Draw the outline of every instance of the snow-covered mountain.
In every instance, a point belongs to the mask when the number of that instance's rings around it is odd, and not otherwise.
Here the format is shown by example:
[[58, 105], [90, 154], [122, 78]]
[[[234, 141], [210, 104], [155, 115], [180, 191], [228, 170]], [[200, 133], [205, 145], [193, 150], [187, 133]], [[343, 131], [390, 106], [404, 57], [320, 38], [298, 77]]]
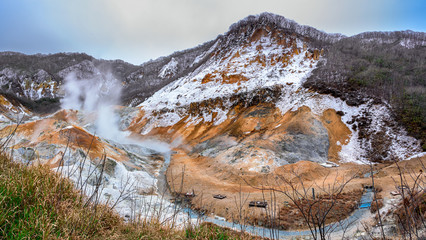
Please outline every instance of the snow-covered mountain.
[[[182, 138], [195, 148], [191, 153], [211, 157], [226, 164], [233, 163], [237, 168], [246, 167], [260, 171], [266, 169], [273, 169], [284, 164], [304, 160], [323, 162], [327, 160], [361, 162], [368, 160], [378, 161], [396, 159], [403, 159], [420, 150], [417, 140], [408, 136], [393, 118], [390, 106], [384, 102], [379, 103], [372, 98], [364, 97], [360, 104], [349, 104], [340, 98], [314, 92], [302, 86], [318, 65], [328, 61], [323, 49], [315, 46], [325, 46], [341, 39], [342, 35], [329, 35], [311, 28], [297, 25], [293, 21], [267, 14], [255, 17], [249, 17], [232, 26], [227, 34], [217, 39], [209, 51], [212, 57], [189, 74], [169, 84], [139, 105], [141, 112], [140, 116], [131, 124], [130, 129], [139, 134], [164, 135], [166, 139]], [[296, 126], [288, 122], [289, 115]], [[258, 155], [262, 156], [262, 164], [259, 163]]]
[[[340, 72], [330, 72], [324, 77], [321, 69], [332, 61], [332, 46], [344, 41], [376, 42], [375, 45], [399, 41], [398, 47], [414, 48], [425, 44], [425, 34], [408, 31], [391, 33], [365, 33], [349, 38], [340, 34], [328, 34], [308, 26], [302, 26], [283, 17], [268, 13], [250, 16], [232, 25], [229, 31], [213, 40], [194, 48], [136, 66], [119, 61], [96, 60], [84, 54], [26, 55], [7, 52], [1, 54], [2, 63], [0, 77], [5, 99], [10, 99], [34, 111], [37, 104], [57, 109], [58, 101], [65, 93], [62, 87], [67, 76], [72, 73], [75, 79], [94, 79], [111, 73], [123, 86], [121, 98], [128, 106], [136, 106], [140, 109], [135, 118], [127, 117], [130, 131], [134, 134], [155, 136], [171, 142], [177, 138], [193, 147], [191, 154], [211, 157], [226, 164], [231, 163], [259, 171], [270, 171], [284, 164], [304, 160], [323, 162], [330, 160], [347, 162], [380, 161], [395, 159], [403, 159], [420, 150], [418, 140], [408, 136], [404, 129], [394, 118], [392, 106], [385, 100], [360, 92], [346, 97], [344, 83], [338, 95], [335, 86], [324, 87], [324, 79], [328, 76], [342, 76]], [[257, 163], [261, 154], [262, 164]]]

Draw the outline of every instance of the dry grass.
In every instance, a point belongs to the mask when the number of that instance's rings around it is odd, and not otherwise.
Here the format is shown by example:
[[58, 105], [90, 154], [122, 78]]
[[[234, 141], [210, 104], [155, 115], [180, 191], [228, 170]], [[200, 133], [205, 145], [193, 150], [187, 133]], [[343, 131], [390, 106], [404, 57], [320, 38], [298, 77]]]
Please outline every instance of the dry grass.
[[[384, 206], [383, 200], [383, 196], [382, 198], [381, 194], [376, 194], [376, 196], [373, 200], [371, 204], [370, 211], [371, 213], [375, 213], [376, 212]], [[377, 187], [376, 190], [376, 192], [378, 192], [382, 191], [380, 187]]]
[[254, 239], [253, 237], [207, 224], [195, 227], [189, 227], [183, 230], [177, 230], [160, 224], [155, 221], [145, 221], [137, 223], [126, 222], [107, 206], [96, 203], [86, 204], [86, 200], [74, 187], [70, 181], [53, 172], [45, 166], [28, 166], [11, 161], [8, 157], [0, 153], [0, 239]]

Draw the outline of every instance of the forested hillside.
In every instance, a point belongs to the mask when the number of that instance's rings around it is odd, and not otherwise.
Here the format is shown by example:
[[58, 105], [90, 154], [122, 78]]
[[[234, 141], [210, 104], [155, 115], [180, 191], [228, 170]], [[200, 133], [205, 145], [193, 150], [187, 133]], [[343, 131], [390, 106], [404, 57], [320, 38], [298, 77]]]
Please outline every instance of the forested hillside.
[[424, 33], [407, 31], [403, 32], [382, 33], [380, 32], [366, 33], [343, 39], [330, 46], [326, 51], [326, 60], [315, 69], [304, 85], [321, 93], [331, 94], [344, 100], [349, 104], [354, 106], [364, 103], [369, 98], [375, 98], [378, 102], [386, 101], [391, 105], [397, 120], [403, 125], [411, 135], [423, 141], [423, 149], [426, 149], [426, 46], [424, 45], [426, 37]]

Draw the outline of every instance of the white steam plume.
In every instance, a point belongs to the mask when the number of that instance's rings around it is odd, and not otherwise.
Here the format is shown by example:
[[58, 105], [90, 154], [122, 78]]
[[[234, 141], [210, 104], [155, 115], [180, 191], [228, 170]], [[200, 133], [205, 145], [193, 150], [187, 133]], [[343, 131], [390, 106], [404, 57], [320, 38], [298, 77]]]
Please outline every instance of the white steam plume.
[[67, 109], [73, 109], [88, 112], [97, 112], [96, 129], [97, 134], [105, 138], [116, 140], [123, 138], [123, 133], [119, 130], [118, 121], [113, 109], [114, 105], [118, 105], [120, 103], [121, 89], [121, 83], [110, 73], [103, 74], [99, 72], [92, 78], [88, 79], [78, 79], [75, 73], [73, 72], [67, 75], [63, 87], [65, 95], [61, 102], [62, 108]]
[[114, 106], [119, 105], [120, 103], [121, 92], [122, 88], [120, 82], [110, 73], [102, 73], [98, 70], [96, 75], [89, 79], [79, 79], [73, 71], [65, 77], [65, 81], [63, 85], [63, 89], [65, 93], [64, 97], [61, 101], [62, 108], [67, 109], [73, 109], [85, 112], [97, 112], [97, 118], [95, 124], [96, 134], [104, 138], [125, 144], [136, 144], [140, 146], [146, 147], [162, 153], [168, 153], [172, 147], [180, 144], [179, 140], [172, 143], [171, 145], [154, 139], [145, 140], [141, 141], [137, 141], [126, 138], [127, 134], [119, 130], [119, 120], [114, 110]]

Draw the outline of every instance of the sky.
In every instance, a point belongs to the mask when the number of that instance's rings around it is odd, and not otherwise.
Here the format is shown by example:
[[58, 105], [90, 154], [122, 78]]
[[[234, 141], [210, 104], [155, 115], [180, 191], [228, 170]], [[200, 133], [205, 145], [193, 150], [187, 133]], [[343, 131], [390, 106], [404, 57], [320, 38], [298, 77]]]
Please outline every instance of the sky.
[[367, 31], [384, 31], [407, 30], [426, 32], [426, 1], [422, 0], [71, 0], [0, 0], [0, 51], [15, 51], [29, 54], [67, 52], [84, 52], [97, 58], [108, 59], [120, 59], [135, 64], [141, 64], [149, 60], [168, 55], [176, 51], [193, 47], [213, 39], [226, 32], [231, 24], [248, 16], [268, 12], [278, 14], [304, 25], [308, 25], [329, 33], [341, 33], [348, 36]]

